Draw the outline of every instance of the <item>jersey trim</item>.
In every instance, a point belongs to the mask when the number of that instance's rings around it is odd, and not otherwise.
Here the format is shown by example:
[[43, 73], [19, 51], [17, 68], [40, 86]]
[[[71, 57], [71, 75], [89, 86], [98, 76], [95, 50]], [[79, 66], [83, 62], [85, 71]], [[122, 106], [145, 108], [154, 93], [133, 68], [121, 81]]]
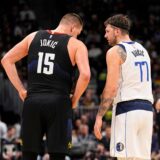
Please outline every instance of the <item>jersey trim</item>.
[[120, 47], [126, 52], [126, 49], [124, 45], [122, 44], [116, 44]]
[[122, 40], [122, 43], [132, 44], [136, 43], [133, 41], [123, 42]]
[[124, 101], [117, 104], [116, 112], [116, 116], [120, 114], [126, 113], [130, 111], [138, 110], [142, 110], [151, 111], [152, 113], [153, 109], [151, 102], [147, 100], [136, 99], [134, 100], [128, 101]]

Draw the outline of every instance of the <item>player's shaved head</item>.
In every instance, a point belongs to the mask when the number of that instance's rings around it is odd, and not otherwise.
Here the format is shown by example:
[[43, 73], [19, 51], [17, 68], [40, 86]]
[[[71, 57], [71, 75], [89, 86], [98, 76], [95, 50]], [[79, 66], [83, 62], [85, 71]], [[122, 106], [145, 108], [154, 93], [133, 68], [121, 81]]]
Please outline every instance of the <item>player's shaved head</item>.
[[65, 15], [64, 15], [61, 20], [60, 23], [60, 24], [64, 24], [69, 25], [70, 24], [74, 24], [78, 27], [83, 27], [83, 22], [81, 18], [78, 14], [74, 13], [69, 13]]

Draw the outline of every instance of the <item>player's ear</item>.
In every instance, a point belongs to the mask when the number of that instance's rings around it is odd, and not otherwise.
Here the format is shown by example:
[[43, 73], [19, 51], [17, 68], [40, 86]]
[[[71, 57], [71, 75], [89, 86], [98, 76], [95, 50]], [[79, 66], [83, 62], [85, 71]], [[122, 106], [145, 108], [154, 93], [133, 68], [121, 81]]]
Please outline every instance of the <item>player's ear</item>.
[[115, 29], [115, 34], [118, 35], [120, 34], [120, 29], [118, 28]]
[[121, 34], [122, 30], [121, 32], [121, 28], [120, 30], [118, 27], [117, 32], [118, 35]]
[[71, 26], [72, 30], [73, 33], [77, 27], [76, 24], [73, 23]]
[[72, 23], [70, 30], [71, 28], [71, 32], [73, 32], [74, 28], [74, 25]]

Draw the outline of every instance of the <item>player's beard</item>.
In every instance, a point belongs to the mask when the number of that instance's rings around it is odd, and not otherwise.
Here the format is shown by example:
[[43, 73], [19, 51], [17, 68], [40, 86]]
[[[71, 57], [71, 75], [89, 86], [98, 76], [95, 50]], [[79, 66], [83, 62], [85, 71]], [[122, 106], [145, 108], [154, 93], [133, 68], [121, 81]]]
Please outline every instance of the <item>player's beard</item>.
[[117, 40], [115, 34], [114, 36], [113, 34], [112, 39], [108, 40], [109, 45], [112, 46], [116, 45], [117, 44]]

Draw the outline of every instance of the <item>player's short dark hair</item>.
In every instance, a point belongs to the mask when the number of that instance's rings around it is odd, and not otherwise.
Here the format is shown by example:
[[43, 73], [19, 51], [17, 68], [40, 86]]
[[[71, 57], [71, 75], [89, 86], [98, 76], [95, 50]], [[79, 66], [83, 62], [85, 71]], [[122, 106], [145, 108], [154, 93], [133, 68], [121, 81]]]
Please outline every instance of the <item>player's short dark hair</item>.
[[64, 15], [61, 20], [60, 23], [64, 23], [62, 22], [66, 23], [69, 22], [78, 24], [78, 25], [83, 27], [83, 20], [82, 19], [78, 14], [74, 13], [68, 13]]
[[113, 16], [108, 18], [104, 23], [105, 27], [106, 26], [109, 24], [113, 26], [117, 27], [128, 33], [129, 33], [130, 28], [131, 26], [131, 22], [127, 15], [119, 14], [117, 14]]

